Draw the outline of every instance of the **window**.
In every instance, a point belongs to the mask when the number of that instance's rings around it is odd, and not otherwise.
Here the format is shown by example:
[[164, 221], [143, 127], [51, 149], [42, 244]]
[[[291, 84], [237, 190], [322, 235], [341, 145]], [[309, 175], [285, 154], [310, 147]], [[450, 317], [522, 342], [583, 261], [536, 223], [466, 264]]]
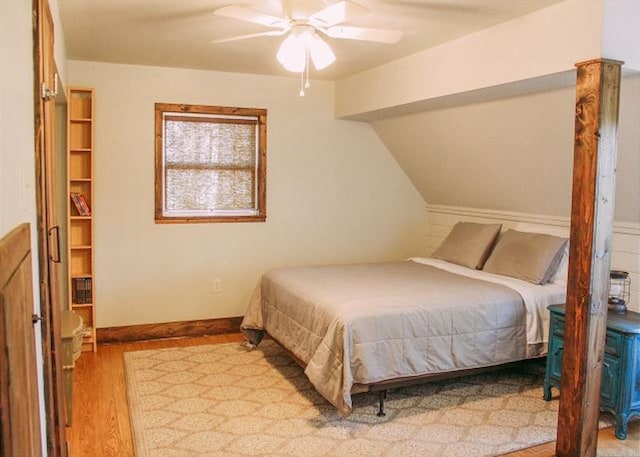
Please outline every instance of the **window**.
[[265, 221], [266, 217], [266, 109], [259, 109], [167, 104], [156, 103], [155, 108], [156, 138], [156, 174], [155, 217], [157, 223], [221, 222]]

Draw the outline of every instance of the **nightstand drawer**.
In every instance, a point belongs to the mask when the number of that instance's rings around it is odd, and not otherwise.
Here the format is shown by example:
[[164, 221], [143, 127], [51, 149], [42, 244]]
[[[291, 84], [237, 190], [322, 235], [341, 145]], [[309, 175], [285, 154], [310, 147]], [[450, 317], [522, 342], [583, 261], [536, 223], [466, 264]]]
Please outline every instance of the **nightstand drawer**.
[[[615, 331], [607, 330], [606, 335], [605, 352], [614, 356], [620, 356], [620, 349], [622, 346], [623, 335]], [[565, 318], [557, 317], [552, 320], [552, 336], [558, 336], [562, 338], [564, 336]]]
[[635, 407], [635, 409], [640, 409], [640, 359], [640, 341], [640, 337], [638, 343], [635, 349], [637, 351], [635, 367], [631, 368], [633, 382], [636, 384], [632, 386], [631, 398], [631, 402]]
[[607, 330], [606, 334], [605, 351], [607, 353], [616, 356], [620, 357], [620, 349], [622, 346], [623, 339], [623, 335], [615, 331]]
[[564, 336], [564, 332], [565, 320], [563, 317], [558, 316], [554, 316], [554, 317], [551, 322], [552, 322], [552, 334], [555, 335], [562, 337]]
[[610, 405], [615, 406], [618, 398], [620, 369], [620, 361], [616, 358], [605, 355], [603, 363], [603, 366], [601, 382], [601, 401], [607, 401]]
[[560, 383], [562, 368], [563, 344], [561, 338], [559, 341], [557, 336], [555, 337], [549, 347], [548, 362], [547, 368], [548, 372], [548, 376]]

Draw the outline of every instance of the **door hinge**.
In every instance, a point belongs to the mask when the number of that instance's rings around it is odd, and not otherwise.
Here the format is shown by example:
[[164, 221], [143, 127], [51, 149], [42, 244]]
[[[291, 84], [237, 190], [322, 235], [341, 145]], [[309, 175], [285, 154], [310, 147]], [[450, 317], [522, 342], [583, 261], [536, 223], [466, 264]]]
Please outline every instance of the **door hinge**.
[[43, 319], [40, 315], [36, 314], [32, 314], [32, 324], [34, 325]]
[[53, 90], [47, 87], [46, 82], [42, 82], [41, 85], [41, 98], [45, 100], [46, 101], [53, 99], [57, 96], [58, 92], [58, 79], [57, 74], [58, 73], [54, 74], [54, 86]]

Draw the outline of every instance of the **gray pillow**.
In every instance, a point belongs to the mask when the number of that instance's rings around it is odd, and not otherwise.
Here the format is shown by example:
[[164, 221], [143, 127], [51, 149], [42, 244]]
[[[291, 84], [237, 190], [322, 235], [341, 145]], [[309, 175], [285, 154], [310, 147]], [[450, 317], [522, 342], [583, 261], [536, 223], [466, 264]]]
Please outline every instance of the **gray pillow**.
[[513, 277], [536, 284], [546, 284], [554, 274], [562, 258], [567, 239], [546, 234], [523, 232], [510, 229], [503, 233], [486, 263], [482, 271]]
[[458, 222], [452, 229], [448, 236], [433, 254], [432, 257], [476, 269], [481, 269], [490, 253], [496, 238], [500, 231], [503, 224], [483, 224], [464, 222]]

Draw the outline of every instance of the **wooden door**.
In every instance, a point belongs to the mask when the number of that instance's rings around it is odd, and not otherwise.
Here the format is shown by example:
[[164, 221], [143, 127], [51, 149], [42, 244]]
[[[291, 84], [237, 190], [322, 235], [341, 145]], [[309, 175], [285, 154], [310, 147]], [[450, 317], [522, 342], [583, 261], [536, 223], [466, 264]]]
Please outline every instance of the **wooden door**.
[[54, 95], [42, 98], [43, 108], [43, 136], [42, 140], [44, 144], [44, 170], [46, 202], [46, 223], [49, 247], [49, 274], [50, 300], [51, 307], [56, 310], [60, 310], [60, 260], [61, 256], [60, 249], [59, 230], [56, 199], [56, 160], [55, 127], [56, 96], [58, 88], [54, 55], [54, 36], [53, 21], [48, 4], [45, 0], [43, 6], [42, 28], [43, 60], [43, 80], [47, 88], [53, 89]]
[[20, 457], [29, 456], [38, 457], [42, 455], [39, 413], [35, 348], [35, 335], [32, 321], [33, 307], [32, 259], [30, 249], [30, 230], [28, 224], [23, 224], [0, 240], [0, 341], [2, 345], [0, 357], [0, 450], [4, 457]]
[[59, 264], [60, 258], [55, 199], [55, 121], [56, 73], [54, 57], [54, 32], [51, 14], [47, 0], [34, 0], [34, 43], [34, 64], [36, 72], [35, 85], [35, 111], [36, 183], [38, 226], [38, 263], [40, 275], [40, 295], [42, 326], [42, 339], [44, 363], [44, 387], [47, 433], [47, 452], [50, 457], [66, 457], [66, 453], [63, 380], [61, 358], [61, 306], [59, 302]]

